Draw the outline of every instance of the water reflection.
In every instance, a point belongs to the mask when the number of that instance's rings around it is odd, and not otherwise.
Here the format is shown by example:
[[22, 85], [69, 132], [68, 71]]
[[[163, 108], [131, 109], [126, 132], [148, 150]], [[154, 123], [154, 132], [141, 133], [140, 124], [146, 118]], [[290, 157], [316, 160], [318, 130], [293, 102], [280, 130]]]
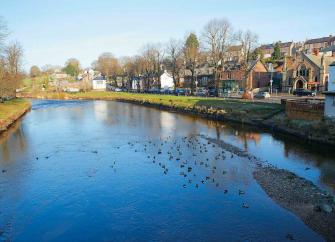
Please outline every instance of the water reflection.
[[[308, 150], [309, 145], [289, 144], [289, 140], [239, 125], [205, 120], [196, 117], [166, 112], [130, 104], [100, 101], [89, 102], [33, 101], [33, 111], [0, 138], [1, 169], [8, 170], [0, 176], [0, 231], [4, 231], [0, 240], [27, 241], [62, 241], [66, 240], [79, 241], [159, 241], [253, 241], [261, 239], [265, 241], [282, 241], [289, 232], [299, 241], [322, 241], [322, 238], [308, 228], [296, 217], [274, 203], [265, 193], [253, 178], [254, 164], [245, 158], [237, 156], [213, 143], [209, 142], [210, 138], [230, 143], [276, 165], [284, 166], [321, 185], [329, 187], [334, 183], [334, 157]], [[308, 172], [304, 169], [307, 165], [312, 167]]]
[[19, 120], [11, 126], [7, 131], [0, 134], [0, 159], [2, 162], [6, 162], [10, 161], [12, 156], [16, 156], [19, 154], [24, 155], [26, 152], [28, 144], [25, 136], [23, 127], [21, 125], [21, 120]]

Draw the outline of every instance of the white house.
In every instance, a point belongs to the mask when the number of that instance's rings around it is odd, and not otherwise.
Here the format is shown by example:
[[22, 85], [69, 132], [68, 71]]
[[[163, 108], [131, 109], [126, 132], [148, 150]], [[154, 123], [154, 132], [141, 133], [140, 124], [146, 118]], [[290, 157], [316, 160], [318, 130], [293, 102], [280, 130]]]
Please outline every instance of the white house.
[[165, 70], [163, 74], [160, 77], [161, 88], [164, 89], [170, 89], [174, 87], [174, 81], [172, 75], [170, 74]]
[[93, 90], [106, 90], [106, 79], [102, 76], [98, 76], [94, 78], [93, 78], [92, 82], [92, 86]]
[[335, 62], [333, 62], [333, 63], [329, 65], [329, 72], [328, 87], [328, 91], [324, 92], [325, 96], [325, 116], [329, 118], [335, 118]]

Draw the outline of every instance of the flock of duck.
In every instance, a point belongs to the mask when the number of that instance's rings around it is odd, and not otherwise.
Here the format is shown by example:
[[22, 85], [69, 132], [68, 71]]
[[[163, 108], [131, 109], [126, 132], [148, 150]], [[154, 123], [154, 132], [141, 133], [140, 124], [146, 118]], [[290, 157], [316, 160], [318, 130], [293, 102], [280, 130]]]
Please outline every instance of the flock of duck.
[[[232, 152], [223, 149], [213, 142], [210, 141], [198, 136], [192, 136], [179, 138], [173, 138], [169, 136], [166, 138], [161, 138], [155, 141], [149, 141], [141, 142], [137, 141], [133, 142], [128, 142], [128, 147], [135, 152], [142, 152], [146, 154], [146, 159], [159, 167], [165, 176], [171, 171], [169, 167], [173, 167], [174, 172], [178, 168], [180, 177], [181, 175], [184, 179], [183, 188], [194, 186], [197, 190], [202, 185], [211, 185], [218, 188], [224, 186], [219, 182], [222, 181], [227, 172], [224, 168], [220, 168], [216, 165], [228, 158], [233, 159], [236, 155]], [[241, 196], [245, 194], [245, 191], [238, 189], [237, 194]], [[243, 208], [249, 208], [248, 204], [244, 202], [242, 205]], [[223, 188], [223, 193], [228, 194], [228, 189]]]

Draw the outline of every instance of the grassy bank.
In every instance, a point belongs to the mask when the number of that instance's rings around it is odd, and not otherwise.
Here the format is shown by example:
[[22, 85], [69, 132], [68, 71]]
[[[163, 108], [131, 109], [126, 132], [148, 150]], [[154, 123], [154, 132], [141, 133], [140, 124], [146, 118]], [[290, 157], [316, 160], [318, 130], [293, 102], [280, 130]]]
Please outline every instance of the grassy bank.
[[39, 93], [29, 94], [28, 97], [57, 99], [74, 99], [97, 100], [112, 100], [136, 103], [151, 106], [157, 106], [163, 109], [172, 109], [177, 111], [190, 112], [197, 114], [212, 116], [217, 119], [229, 119], [238, 121], [242, 121], [247, 123], [254, 122], [265, 119], [281, 111], [283, 107], [279, 104], [263, 103], [245, 100], [239, 100], [216, 98], [190, 97], [186, 96], [161, 95], [149, 94], [103, 92], [91, 92], [68, 94], [70, 93], [53, 93], [41, 92]]
[[22, 96], [26, 97], [48, 99], [61, 99], [98, 100], [110, 100], [119, 101], [154, 107], [165, 110], [174, 111], [196, 115], [209, 119], [223, 121], [225, 120], [254, 125], [272, 130], [276, 132], [291, 135], [303, 140], [314, 141], [326, 144], [335, 145], [335, 125], [334, 121], [324, 120], [319, 121], [289, 120], [284, 113], [284, 108], [281, 104], [259, 102], [255, 101], [235, 99], [210, 98], [166, 95], [140, 94], [135, 93], [95, 92], [76, 93], [72, 94], [68, 93], [44, 92], [37, 92], [33, 93], [23, 93]]
[[19, 118], [26, 112], [30, 109], [31, 105], [29, 101], [24, 99], [14, 99], [14, 100], [3, 102], [5, 103], [0, 103], [0, 132], [5, 130]]

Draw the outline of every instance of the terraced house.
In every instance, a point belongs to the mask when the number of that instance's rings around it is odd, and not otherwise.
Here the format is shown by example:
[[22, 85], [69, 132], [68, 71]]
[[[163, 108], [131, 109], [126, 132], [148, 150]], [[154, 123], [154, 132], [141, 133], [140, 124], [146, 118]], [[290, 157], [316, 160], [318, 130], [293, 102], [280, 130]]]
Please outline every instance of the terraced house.
[[[294, 47], [294, 43], [292, 42], [278, 42], [279, 48], [280, 48], [280, 52], [282, 57], [287, 56], [292, 56], [292, 51]], [[270, 58], [274, 52], [274, 50], [275, 44], [266, 44], [268, 45], [263, 45], [259, 47], [259, 49], [263, 55], [264, 58]]]
[[316, 54], [323, 50], [324, 49], [331, 46], [335, 46], [335, 36], [329, 35], [330, 36], [326, 37], [311, 39], [307, 40], [304, 44], [304, 52], [307, 54], [311, 54], [315, 53]]

